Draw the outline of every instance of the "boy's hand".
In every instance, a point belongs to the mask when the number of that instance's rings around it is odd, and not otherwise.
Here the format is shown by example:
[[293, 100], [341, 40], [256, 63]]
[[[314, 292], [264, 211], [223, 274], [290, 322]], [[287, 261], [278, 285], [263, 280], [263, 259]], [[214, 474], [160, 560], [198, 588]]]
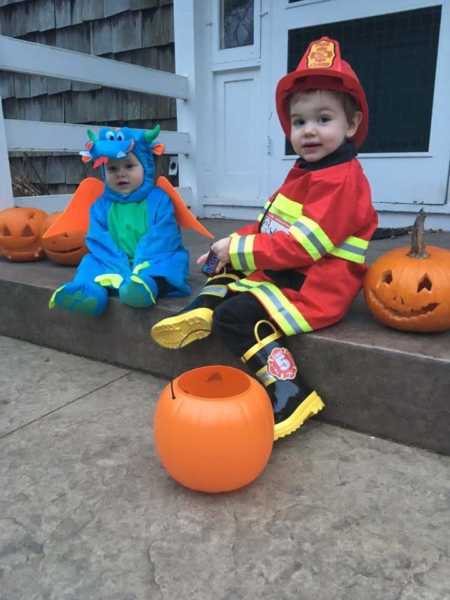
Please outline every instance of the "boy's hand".
[[[226, 264], [230, 262], [229, 250], [231, 239], [230, 237], [220, 239], [212, 244], [210, 249], [215, 253], [219, 260], [214, 273], [219, 273], [225, 266]], [[196, 262], [197, 264], [202, 265], [206, 262], [209, 252], [207, 252], [199, 257]]]

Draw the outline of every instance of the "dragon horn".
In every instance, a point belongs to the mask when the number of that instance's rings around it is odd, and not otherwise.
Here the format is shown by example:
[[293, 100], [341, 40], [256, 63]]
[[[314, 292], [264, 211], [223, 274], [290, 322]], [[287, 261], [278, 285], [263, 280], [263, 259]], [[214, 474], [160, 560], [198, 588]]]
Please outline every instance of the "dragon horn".
[[160, 131], [160, 126], [158, 123], [154, 128], [150, 130], [146, 130], [144, 133], [144, 138], [146, 142], [150, 143], [159, 135]]
[[87, 133], [89, 140], [95, 143], [97, 140], [97, 138], [94, 132], [90, 129], [89, 130], [88, 128]]

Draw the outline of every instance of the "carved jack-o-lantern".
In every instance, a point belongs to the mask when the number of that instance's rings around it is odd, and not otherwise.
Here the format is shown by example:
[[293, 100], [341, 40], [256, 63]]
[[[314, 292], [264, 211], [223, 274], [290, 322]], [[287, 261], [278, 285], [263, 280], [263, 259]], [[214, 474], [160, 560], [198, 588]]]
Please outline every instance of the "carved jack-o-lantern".
[[[74, 266], [78, 265], [83, 256], [87, 253], [87, 249], [84, 243], [85, 233], [81, 231], [66, 231], [49, 237], [44, 237], [42, 241], [45, 252], [48, 258], [52, 261], [63, 265]], [[59, 218], [62, 213], [56, 212], [48, 216], [45, 225], [44, 232]]]
[[44, 254], [41, 237], [44, 229], [44, 224], [47, 217], [47, 213], [41, 209], [33, 208], [17, 207], [6, 209], [0, 212], [0, 253], [5, 256], [8, 260], [21, 262], [22, 261], [34, 261], [44, 258]]
[[411, 248], [406, 247], [398, 248], [388, 252], [376, 260], [366, 274], [364, 285], [364, 295], [369, 308], [376, 319], [386, 325], [400, 330], [422, 332], [435, 332], [450, 329], [450, 251], [442, 248], [424, 245], [423, 236], [425, 215], [420, 213], [414, 226]]

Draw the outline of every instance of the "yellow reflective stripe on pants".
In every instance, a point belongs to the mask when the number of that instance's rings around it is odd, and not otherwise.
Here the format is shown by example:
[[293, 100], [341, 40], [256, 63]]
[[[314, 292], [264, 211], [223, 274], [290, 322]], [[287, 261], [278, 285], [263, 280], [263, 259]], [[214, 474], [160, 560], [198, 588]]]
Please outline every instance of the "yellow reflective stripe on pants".
[[230, 290], [238, 292], [249, 292], [259, 299], [267, 311], [269, 316], [276, 322], [285, 335], [295, 335], [299, 333], [306, 333], [313, 330], [309, 324], [297, 308], [290, 302], [286, 298], [277, 286], [269, 282], [257, 282], [244, 279], [229, 285]]
[[204, 288], [200, 291], [199, 295], [210, 295], [223, 298], [225, 297], [228, 291], [228, 286], [226, 285], [207, 285], [203, 287]]

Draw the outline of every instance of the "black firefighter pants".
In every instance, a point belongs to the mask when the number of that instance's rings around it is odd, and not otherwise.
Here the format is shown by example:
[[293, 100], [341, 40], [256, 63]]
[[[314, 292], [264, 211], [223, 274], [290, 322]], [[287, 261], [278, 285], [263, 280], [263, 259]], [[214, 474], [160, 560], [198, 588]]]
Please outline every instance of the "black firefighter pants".
[[[257, 342], [254, 331], [256, 323], [261, 320], [270, 320], [266, 310], [252, 294], [244, 292], [242, 293], [235, 293], [229, 292], [223, 300], [214, 310], [212, 330], [213, 334], [221, 338], [228, 349], [235, 355], [240, 357], [252, 346]], [[262, 338], [273, 333], [273, 328], [266, 324], [262, 324], [258, 329], [258, 335]]]

